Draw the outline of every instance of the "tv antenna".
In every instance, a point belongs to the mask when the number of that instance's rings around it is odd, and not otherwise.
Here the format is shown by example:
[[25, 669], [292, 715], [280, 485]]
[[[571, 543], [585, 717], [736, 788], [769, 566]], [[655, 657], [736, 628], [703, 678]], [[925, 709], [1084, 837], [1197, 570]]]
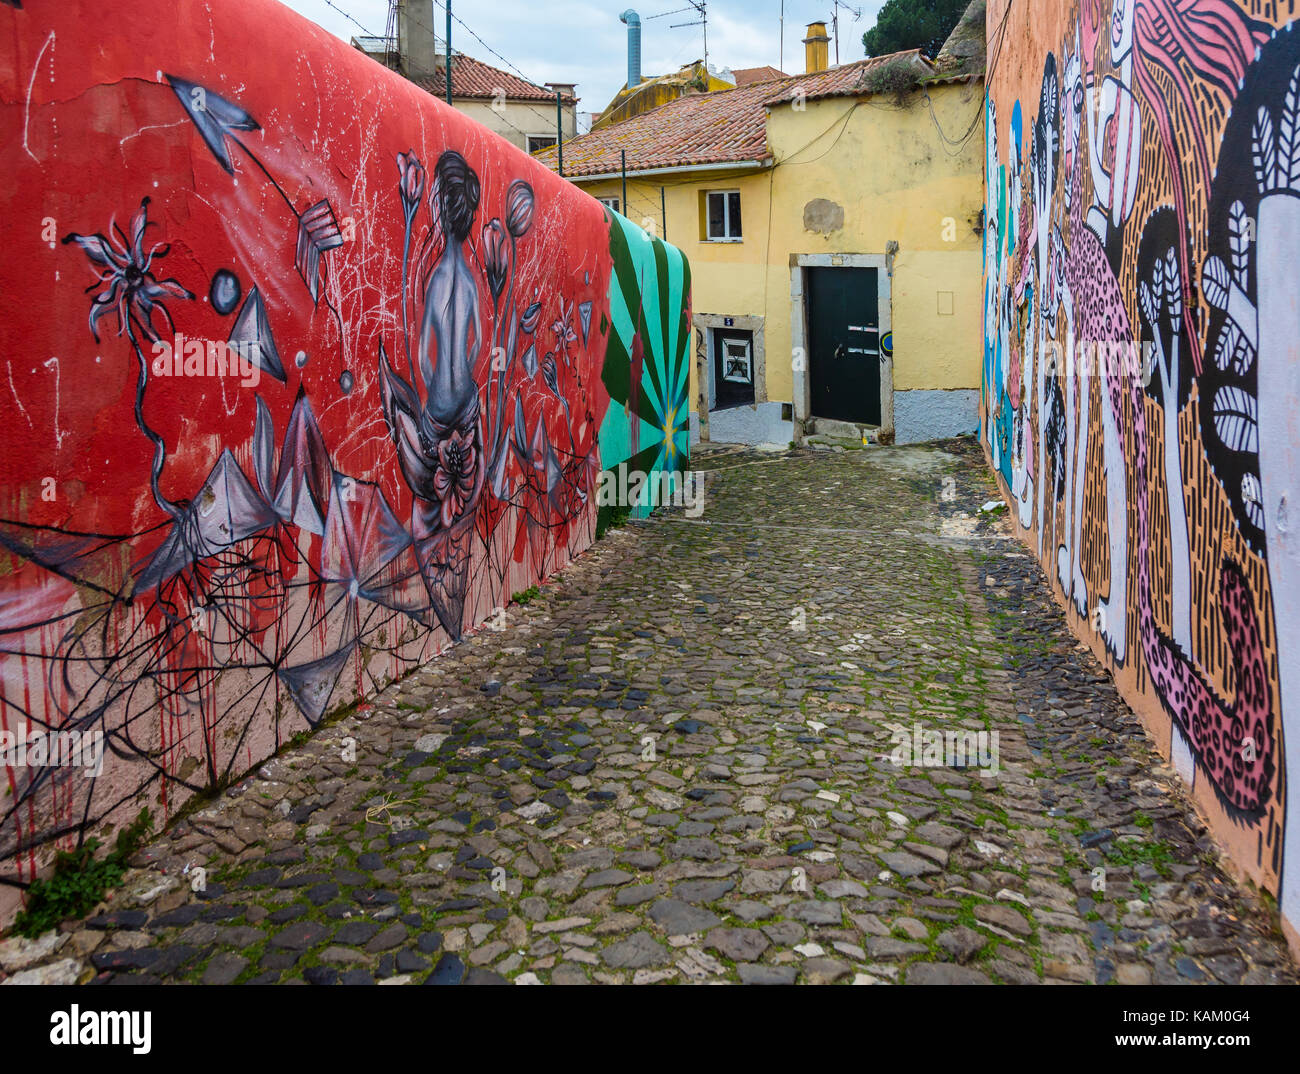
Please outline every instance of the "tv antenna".
[[390, 0], [384, 36], [385, 65], [396, 71], [401, 71], [400, 40], [400, 23], [402, 0]]
[[703, 26], [703, 45], [704, 55], [703, 59], [706, 81], [708, 72], [707, 23], [707, 0], [688, 0], [689, 5], [699, 14], [700, 18], [691, 22], [679, 24], [671, 24], [670, 28], [680, 28], [698, 25]]
[[848, 13], [852, 14], [854, 23], [859, 21], [862, 15], [862, 10], [851, 6], [841, 0], [834, 0], [832, 21], [835, 46], [835, 62], [838, 67], [840, 62], [839, 51], [839, 31], [838, 27], [839, 17], [839, 9], [844, 8]]

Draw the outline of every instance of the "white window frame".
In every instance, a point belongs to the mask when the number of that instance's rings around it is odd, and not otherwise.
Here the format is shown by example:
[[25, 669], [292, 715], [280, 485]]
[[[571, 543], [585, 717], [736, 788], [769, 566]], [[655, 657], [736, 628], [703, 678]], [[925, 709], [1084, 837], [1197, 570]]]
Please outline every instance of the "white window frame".
[[605, 206], [615, 212], [622, 214], [620, 198], [612, 195], [607, 197], [599, 197], [598, 200]]
[[[735, 194], [739, 200], [741, 191], [737, 188], [709, 190], [705, 191], [705, 241], [717, 243], [743, 243], [743, 234], [731, 235], [730, 204], [730, 195]], [[712, 217], [710, 199], [716, 195], [722, 198], [724, 236], [714, 236], [709, 233]], [[743, 211], [741, 227], [743, 228]]]
[[[721, 346], [721, 354], [723, 373], [723, 379], [732, 383], [740, 383], [753, 386], [754, 382], [753, 369], [753, 348], [752, 339], [738, 334], [728, 336], [725, 330], [718, 330], [718, 340]], [[745, 375], [738, 378], [731, 375], [728, 370], [729, 363], [734, 357], [729, 350], [729, 345], [739, 345], [743, 347], [743, 362]]]
[[[527, 147], [530, 155], [555, 146], [557, 143], [557, 138], [553, 135], [532, 135], [530, 134], [526, 136], [527, 140]], [[547, 144], [543, 145], [534, 146], [534, 142], [539, 140], [547, 140]]]

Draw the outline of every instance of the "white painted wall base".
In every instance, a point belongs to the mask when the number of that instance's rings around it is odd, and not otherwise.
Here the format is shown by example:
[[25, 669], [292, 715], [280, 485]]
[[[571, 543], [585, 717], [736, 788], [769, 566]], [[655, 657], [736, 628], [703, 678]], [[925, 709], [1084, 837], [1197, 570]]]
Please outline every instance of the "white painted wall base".
[[979, 391], [974, 389], [953, 390], [921, 390], [895, 391], [893, 395], [895, 442], [900, 445], [950, 438], [978, 432], [979, 426]]
[[[712, 411], [708, 414], [710, 443], [758, 445], [774, 445], [785, 449], [794, 438], [793, 421], [781, 419], [783, 405], [780, 401]], [[699, 428], [698, 413], [692, 411], [690, 418], [692, 444], [699, 443]]]

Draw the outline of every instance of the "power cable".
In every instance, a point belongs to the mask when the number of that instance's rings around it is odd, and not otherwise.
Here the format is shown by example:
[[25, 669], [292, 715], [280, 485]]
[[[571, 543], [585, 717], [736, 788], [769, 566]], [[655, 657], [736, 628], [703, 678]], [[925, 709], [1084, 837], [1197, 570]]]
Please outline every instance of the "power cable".
[[[489, 52], [508, 66], [525, 82], [541, 91], [545, 91], [543, 85], [528, 78], [520, 69], [491, 47], [453, 11], [451, 17]], [[526, 103], [523, 99], [513, 98], [514, 102], [526, 108], [550, 127], [555, 123], [554, 117], [541, 114], [534, 106]], [[416, 25], [428, 31], [437, 39], [438, 31], [408, 12], [408, 18]], [[506, 119], [507, 124], [520, 133], [526, 134]], [[432, 1], [445, 11], [446, 7], [437, 0]], [[525, 135], [530, 138], [538, 135]], [[325, 0], [333, 6], [331, 0]]]
[[325, 0], [326, 4], [341, 14], [348, 19], [359, 28], [368, 36], [373, 37], [383, 37], [387, 35], [377, 35], [360, 23], [356, 18], [333, 2], [333, 0]]
[[988, 63], [986, 73], [986, 86], [991, 83], [992, 76], [1001, 58], [1007, 31], [1009, 16], [1015, 5], [1016, 0], [1006, 0], [1006, 7], [1000, 23], [993, 36], [997, 38], [996, 47]]
[[[500, 53], [487, 44], [470, 26], [453, 11], [450, 16], [458, 24], [492, 55], [503, 63], [512, 71], [526, 82], [540, 90], [544, 88], [544, 83], [540, 83], [531, 79], [515, 65]], [[538, 116], [552, 122], [546, 117], [542, 117], [533, 106], [527, 106]], [[446, 7], [437, 0], [433, 0], [436, 5], [446, 11]]]

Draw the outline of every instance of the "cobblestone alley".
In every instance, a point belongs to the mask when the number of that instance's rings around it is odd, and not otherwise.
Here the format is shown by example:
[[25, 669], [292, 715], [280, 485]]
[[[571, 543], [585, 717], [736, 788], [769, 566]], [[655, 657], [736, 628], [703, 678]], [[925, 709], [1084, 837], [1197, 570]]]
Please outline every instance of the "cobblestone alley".
[[[1273, 909], [1223, 873], [1207, 833], [1100, 666], [1069, 636], [1037, 566], [979, 507], [995, 494], [976, 445], [962, 440], [935, 447], [774, 454], [707, 447], [693, 461], [709, 473], [702, 517], [671, 510], [612, 531], [527, 604], [508, 608], [505, 630], [485, 630], [270, 762], [157, 839], [101, 914], [58, 937], [24, 973], [45, 980], [448, 983], [731, 982], [769, 983], [1294, 982]], [[894, 763], [891, 753], [920, 729], [993, 731], [994, 767]], [[206, 892], [190, 891], [194, 867], [206, 869]]]

